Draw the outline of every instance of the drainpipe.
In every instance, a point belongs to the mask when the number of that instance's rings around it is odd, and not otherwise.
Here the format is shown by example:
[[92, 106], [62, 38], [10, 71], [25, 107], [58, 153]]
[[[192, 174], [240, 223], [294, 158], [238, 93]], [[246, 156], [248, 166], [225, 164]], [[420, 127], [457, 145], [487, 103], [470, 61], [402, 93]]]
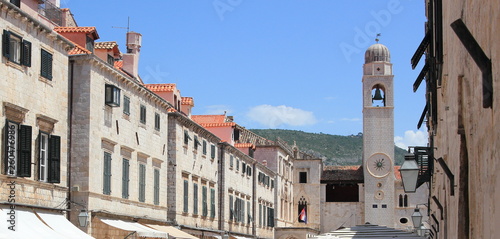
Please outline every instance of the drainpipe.
[[225, 159], [224, 161], [225, 147], [226, 145], [223, 143], [218, 143], [219, 148], [219, 152], [218, 173], [219, 171], [218, 177], [219, 199], [219, 205], [218, 222], [219, 220], [218, 230], [224, 231], [224, 205], [225, 197], [224, 199], [225, 177]]
[[[70, 60], [69, 62], [70, 66], [68, 90], [69, 91], [68, 102], [68, 128], [67, 157], [67, 186], [68, 190], [67, 195], [67, 202], [71, 202], [71, 160], [72, 162], [71, 157], [72, 131], [72, 127], [73, 103], [73, 89], [74, 67], [74, 60]], [[72, 203], [68, 203], [68, 209], [70, 210], [67, 214], [67, 218], [70, 222], [71, 216], [71, 204]]]

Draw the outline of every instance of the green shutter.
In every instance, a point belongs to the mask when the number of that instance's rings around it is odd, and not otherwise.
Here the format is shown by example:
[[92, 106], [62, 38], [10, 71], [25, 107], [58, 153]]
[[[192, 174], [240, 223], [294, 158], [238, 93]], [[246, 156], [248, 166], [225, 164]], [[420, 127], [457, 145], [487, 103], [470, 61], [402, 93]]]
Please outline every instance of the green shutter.
[[249, 200], [247, 203], [247, 214], [248, 224], [250, 224], [252, 219], [251, 213], [250, 202]]
[[40, 71], [41, 76], [46, 78], [50, 80], [52, 79], [52, 54], [42, 49], [41, 52], [41, 73]]
[[49, 151], [48, 168], [48, 182], [51, 183], [60, 183], [60, 142], [61, 140], [59, 136], [51, 135], [49, 139], [49, 143], [48, 147]]
[[193, 204], [193, 214], [198, 214], [198, 184], [194, 183], [193, 190], [194, 201]]
[[262, 226], [262, 206], [259, 202], [259, 226]]
[[245, 201], [243, 200], [241, 200], [241, 206], [240, 221], [244, 223], [245, 223]]
[[160, 191], [160, 171], [158, 169], [154, 169], [154, 203], [155, 205], [159, 205], [160, 197], [159, 193]]
[[211, 208], [211, 212], [210, 216], [211, 218], [215, 218], [215, 189], [211, 188], [210, 191], [210, 198], [211, 204], [210, 202]]
[[31, 151], [32, 131], [32, 127], [25, 125], [20, 125], [19, 130], [19, 136], [18, 147], [19, 149], [17, 165], [17, 176], [22, 177], [31, 177]]
[[21, 64], [26, 66], [31, 67], [31, 42], [24, 40], [22, 41], [21, 58]]
[[231, 194], [229, 197], [229, 213], [230, 213], [229, 217], [231, 217], [228, 219], [233, 220], [234, 212], [233, 201], [233, 197]]
[[10, 32], [6, 30], [3, 30], [2, 41], [2, 50], [3, 56], [9, 59], [10, 59]]
[[207, 143], [204, 139], [203, 141], [203, 154], [206, 155], [207, 153]]
[[122, 166], [122, 198], [128, 199], [129, 195], [129, 169], [130, 163], [129, 165], [129, 160], [125, 159], [123, 159]]
[[242, 173], [245, 174], [246, 172], [246, 163], [242, 163]]
[[215, 149], [215, 145], [211, 145], [211, 158], [214, 159], [215, 159], [215, 153], [216, 155]]
[[107, 152], [104, 152], [104, 161], [103, 180], [103, 194], [108, 195], [110, 195], [111, 191], [111, 154]]
[[189, 192], [188, 191], [189, 187], [188, 186], [189, 184], [187, 180], [184, 180], [184, 203], [183, 212], [186, 213], [188, 212], [188, 196]]
[[145, 202], [145, 190], [146, 184], [145, 180], [146, 174], [146, 167], [144, 164], [140, 164], [139, 167], [139, 201], [141, 202]]
[[207, 188], [208, 187], [204, 186], [202, 188], [202, 215], [206, 217], [208, 214], [207, 196]]
[[230, 156], [230, 167], [233, 167], [234, 163], [233, 160], [234, 162], [234, 158], [231, 154]]

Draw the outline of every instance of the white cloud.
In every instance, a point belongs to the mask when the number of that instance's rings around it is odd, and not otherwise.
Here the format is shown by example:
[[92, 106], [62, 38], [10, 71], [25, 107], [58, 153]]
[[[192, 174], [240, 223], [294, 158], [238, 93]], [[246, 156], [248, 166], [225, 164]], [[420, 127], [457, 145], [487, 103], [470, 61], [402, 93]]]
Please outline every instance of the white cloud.
[[422, 131], [418, 131], [409, 130], [405, 131], [404, 137], [398, 136], [394, 137], [395, 145], [403, 149], [407, 149], [408, 146], [426, 146], [428, 141], [428, 136], [427, 132]]
[[278, 106], [264, 105], [260, 105], [251, 108], [247, 114], [248, 118], [270, 128], [275, 128], [281, 125], [299, 126], [316, 124], [316, 120], [314, 114], [311, 112], [282, 105]]
[[204, 113], [206, 115], [221, 115], [225, 113], [228, 115], [231, 114], [230, 106], [224, 105], [209, 105], [211, 106], [206, 106], [205, 109], [206, 109]]
[[344, 121], [350, 121], [354, 122], [362, 120], [359, 118], [343, 118], [339, 120]]

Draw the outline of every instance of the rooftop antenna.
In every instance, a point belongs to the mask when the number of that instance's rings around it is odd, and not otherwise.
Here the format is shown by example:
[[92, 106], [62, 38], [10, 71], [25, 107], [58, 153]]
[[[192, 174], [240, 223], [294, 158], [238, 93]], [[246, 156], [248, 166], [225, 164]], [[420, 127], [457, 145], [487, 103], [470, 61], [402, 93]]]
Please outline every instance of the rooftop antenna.
[[381, 33], [378, 33], [376, 36], [375, 40], [377, 44], [379, 42], [379, 38], [381, 35]]
[[127, 34], [130, 30], [130, 17], [128, 17], [128, 20], [127, 27], [122, 27], [112, 26], [112, 28], [114, 28], [127, 29]]

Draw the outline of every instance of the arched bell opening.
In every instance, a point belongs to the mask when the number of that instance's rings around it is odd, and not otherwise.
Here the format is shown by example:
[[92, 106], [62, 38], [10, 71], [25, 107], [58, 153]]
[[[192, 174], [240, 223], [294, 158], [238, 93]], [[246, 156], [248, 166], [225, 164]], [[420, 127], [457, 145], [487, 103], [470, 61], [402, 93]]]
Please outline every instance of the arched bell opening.
[[378, 84], [377, 84], [372, 88], [371, 92], [372, 96], [372, 106], [375, 107], [384, 107], [386, 106], [385, 89], [382, 85]]

